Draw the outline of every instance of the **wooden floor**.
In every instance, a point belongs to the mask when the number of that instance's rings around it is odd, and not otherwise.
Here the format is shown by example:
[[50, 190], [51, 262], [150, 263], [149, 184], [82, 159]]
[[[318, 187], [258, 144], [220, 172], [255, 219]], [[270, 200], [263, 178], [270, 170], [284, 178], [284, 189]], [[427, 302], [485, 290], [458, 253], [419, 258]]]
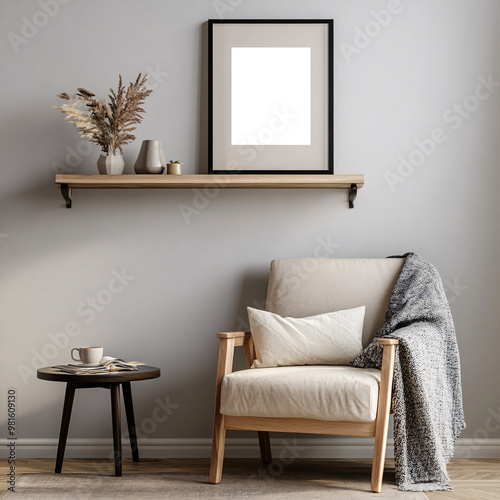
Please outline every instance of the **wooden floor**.
[[[500, 459], [453, 459], [447, 469], [452, 481], [453, 491], [445, 492], [425, 493], [430, 500], [500, 500]], [[134, 463], [130, 460], [124, 460], [123, 473], [145, 473], [166, 472], [189, 473], [206, 473], [208, 478], [209, 459], [144, 459], [138, 463]], [[113, 463], [107, 460], [87, 459], [64, 459], [63, 473], [94, 473], [112, 476], [114, 469]], [[371, 466], [371, 460], [367, 459], [351, 460], [319, 460], [307, 459], [308, 464], [316, 462], [323, 464], [327, 463], [341, 471], [356, 471], [367, 476], [369, 481]], [[29, 472], [34, 473], [53, 473], [55, 460], [51, 459], [18, 459], [16, 462], [18, 474]], [[244, 472], [260, 467], [260, 462], [255, 459], [226, 459], [224, 465], [225, 471]], [[387, 460], [385, 479], [394, 480], [394, 469], [393, 460]], [[8, 470], [6, 460], [2, 460], [0, 464], [0, 474], [4, 478]], [[0, 484], [0, 493], [6, 490], [7, 486], [4, 479]], [[300, 464], [300, 458], [295, 464]]]

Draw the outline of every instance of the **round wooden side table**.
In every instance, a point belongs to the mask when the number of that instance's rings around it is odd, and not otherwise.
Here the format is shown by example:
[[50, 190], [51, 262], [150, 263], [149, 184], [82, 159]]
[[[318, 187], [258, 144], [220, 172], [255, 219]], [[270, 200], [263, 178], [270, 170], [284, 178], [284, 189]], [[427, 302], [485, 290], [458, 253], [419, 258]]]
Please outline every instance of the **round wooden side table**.
[[49, 367], [42, 368], [37, 370], [37, 378], [44, 380], [62, 382], [66, 382], [66, 388], [56, 461], [55, 473], [61, 473], [73, 402], [76, 389], [89, 388], [105, 388], [110, 390], [111, 399], [115, 476], [122, 476], [121, 424], [120, 403], [120, 384], [122, 389], [133, 461], [138, 463], [139, 457], [131, 389], [130, 382], [158, 378], [160, 374], [160, 369], [156, 367], [141, 365], [138, 371], [119, 371], [102, 374], [92, 374], [78, 375], [63, 372], [55, 368]]

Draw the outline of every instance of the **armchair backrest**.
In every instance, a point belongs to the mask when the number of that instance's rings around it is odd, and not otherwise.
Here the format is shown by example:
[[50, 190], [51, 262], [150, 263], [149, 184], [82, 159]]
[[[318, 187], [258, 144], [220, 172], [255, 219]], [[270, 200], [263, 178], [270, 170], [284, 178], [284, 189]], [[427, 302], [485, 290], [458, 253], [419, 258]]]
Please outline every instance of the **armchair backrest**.
[[267, 310], [286, 317], [304, 317], [366, 305], [363, 333], [363, 346], [368, 345], [383, 324], [391, 293], [404, 263], [404, 258], [368, 259], [334, 259], [299, 258], [295, 259], [280, 259], [272, 261], [266, 305]]

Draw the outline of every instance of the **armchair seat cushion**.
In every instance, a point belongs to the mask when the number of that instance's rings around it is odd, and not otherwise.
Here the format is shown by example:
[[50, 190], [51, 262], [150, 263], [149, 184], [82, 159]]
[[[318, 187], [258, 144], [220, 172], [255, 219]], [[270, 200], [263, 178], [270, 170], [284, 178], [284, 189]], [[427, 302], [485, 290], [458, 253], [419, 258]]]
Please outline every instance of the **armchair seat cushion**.
[[313, 365], [250, 369], [234, 372], [225, 376], [222, 382], [220, 411], [223, 415], [286, 418], [303, 418], [330, 421], [370, 422], [376, 420], [380, 375], [380, 369], [361, 369], [348, 366], [335, 366]]

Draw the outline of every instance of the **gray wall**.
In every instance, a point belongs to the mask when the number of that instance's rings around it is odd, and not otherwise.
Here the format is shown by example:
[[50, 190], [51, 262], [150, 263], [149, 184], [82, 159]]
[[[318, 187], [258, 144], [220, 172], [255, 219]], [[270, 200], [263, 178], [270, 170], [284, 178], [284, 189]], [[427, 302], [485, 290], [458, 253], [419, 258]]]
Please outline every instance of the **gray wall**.
[[[269, 263], [273, 258], [310, 256], [323, 244], [331, 257], [382, 257], [413, 250], [437, 266], [447, 286], [461, 354], [465, 409], [468, 425], [464, 438], [499, 438], [500, 434], [488, 418], [500, 408], [497, 317], [500, 292], [497, 182], [500, 151], [500, 88], [497, 83], [479, 89], [482, 101], [472, 97], [482, 79], [500, 81], [500, 3], [492, 0], [387, 1], [277, 0], [142, 0], [74, 0], [58, 3], [44, 18], [41, 1], [22, 0], [1, 2], [1, 111], [0, 330], [2, 350], [1, 404], [4, 409], [7, 387], [15, 387], [18, 394], [18, 435], [24, 439], [57, 438], [63, 391], [62, 385], [37, 380], [31, 371], [40, 365], [68, 362], [70, 346], [104, 345], [106, 353], [161, 366], [162, 378], [135, 385], [137, 421], [152, 418], [159, 399], [178, 405], [167, 419], [144, 433], [153, 438], [208, 438], [211, 432], [218, 331], [244, 327], [246, 305], [263, 305]], [[142, 139], [161, 138], [167, 157], [183, 159], [185, 173], [202, 173], [206, 167], [203, 22], [221, 15], [227, 18], [335, 18], [335, 169], [338, 174], [365, 173], [366, 185], [360, 192], [354, 210], [348, 210], [345, 191], [223, 190], [186, 223], [180, 212], [182, 204], [193, 206], [197, 194], [190, 190], [76, 191], [73, 209], [67, 210], [54, 183], [54, 169], [85, 174], [96, 173], [97, 148], [90, 152], [87, 144], [52, 106], [60, 104], [56, 94], [83, 86], [103, 96], [121, 73], [127, 82], [148, 70], [155, 90], [147, 102], [144, 123], [137, 128], [137, 140], [125, 148], [126, 172], [131, 173]], [[109, 397], [105, 391], [88, 391], [77, 396], [71, 437], [82, 438], [109, 438]], [[419, 167], [398, 174], [399, 156], [418, 162], [423, 158], [413, 151], [439, 127], [443, 134]], [[133, 277], [118, 294], [103, 293], [115, 271]], [[112, 301], [92, 316], [84, 302], [95, 296]], [[378, 30], [373, 12], [389, 8], [398, 11]], [[79, 332], [73, 338], [60, 334], [68, 324]], [[41, 26], [30, 32], [27, 23], [34, 20]], [[363, 40], [360, 33], [366, 29], [373, 35]], [[67, 158], [67, 151], [80, 151], [79, 156]]]

